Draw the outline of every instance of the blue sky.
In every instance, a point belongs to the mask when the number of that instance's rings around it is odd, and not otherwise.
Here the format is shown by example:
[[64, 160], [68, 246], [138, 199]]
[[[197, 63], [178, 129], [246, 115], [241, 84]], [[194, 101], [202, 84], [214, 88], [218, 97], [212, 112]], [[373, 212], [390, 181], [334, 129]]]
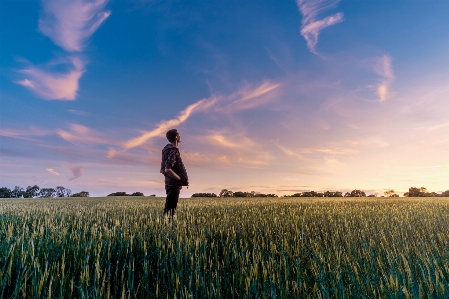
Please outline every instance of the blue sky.
[[181, 133], [180, 149], [192, 183], [180, 196], [188, 196], [196, 192], [218, 192], [222, 189], [271, 193], [282, 195], [305, 191], [347, 191], [358, 189], [380, 194], [389, 189], [402, 193], [412, 186], [423, 187], [439, 192], [449, 189], [449, 33], [449, 1], [349, 1], [261, 1], [140, 1], [136, 0], [122, 1], [0, 1], [0, 178], [2, 186], [10, 187], [37, 184], [42, 187], [65, 186], [75, 192], [85, 190], [99, 197], [117, 191], [164, 195], [163, 178], [158, 172], [161, 150], [166, 143], [165, 131], [176, 127]]

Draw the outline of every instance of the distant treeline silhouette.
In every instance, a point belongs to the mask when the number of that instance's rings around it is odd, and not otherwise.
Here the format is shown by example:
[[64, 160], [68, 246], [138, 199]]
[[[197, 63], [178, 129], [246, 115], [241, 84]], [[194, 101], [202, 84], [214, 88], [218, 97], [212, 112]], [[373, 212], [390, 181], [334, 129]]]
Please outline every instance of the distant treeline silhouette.
[[[135, 192], [131, 194], [127, 194], [126, 192], [116, 192], [112, 193], [106, 196], [143, 196], [145, 195], [141, 192]], [[151, 197], [155, 197], [156, 195], [154, 194], [152, 195], [149, 196]]]
[[[283, 196], [285, 197], [378, 197], [378, 194], [369, 195], [367, 196], [365, 192], [357, 189], [355, 189], [350, 192], [343, 193], [339, 191], [335, 191], [317, 192], [313, 191], [301, 192], [290, 195]], [[218, 195], [214, 193], [195, 193], [190, 197], [279, 197], [275, 194], [264, 194], [253, 191], [249, 192], [236, 191], [236, 193], [230, 190], [224, 189]], [[445, 191], [440, 194], [433, 192], [428, 192], [427, 188], [423, 187], [419, 188], [414, 187], [410, 187], [408, 192], [404, 193], [404, 197], [449, 197], [449, 190]], [[399, 197], [394, 190], [388, 190], [380, 197]]]
[[45, 198], [68, 197], [89, 197], [89, 192], [85, 191], [80, 191], [82, 192], [72, 194], [72, 191], [62, 186], [58, 186], [55, 188], [41, 188], [36, 185], [32, 185], [34, 186], [29, 186], [25, 189], [19, 186], [15, 186], [12, 190], [6, 187], [0, 187], [0, 198]]

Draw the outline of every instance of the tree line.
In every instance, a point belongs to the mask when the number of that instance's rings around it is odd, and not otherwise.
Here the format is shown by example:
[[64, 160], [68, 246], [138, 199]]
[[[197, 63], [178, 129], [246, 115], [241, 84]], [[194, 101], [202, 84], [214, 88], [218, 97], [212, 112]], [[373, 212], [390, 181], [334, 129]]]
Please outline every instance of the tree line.
[[[297, 193], [290, 195], [286, 195], [283, 197], [378, 197], [378, 194], [369, 195], [367, 196], [365, 192], [357, 189], [355, 189], [350, 192], [345, 193], [338, 191], [330, 191], [320, 192], [310, 191]], [[279, 197], [275, 194], [263, 194], [255, 191], [247, 192], [238, 191], [234, 192], [230, 190], [224, 189], [218, 195], [214, 193], [195, 193], [190, 197]], [[449, 197], [449, 190], [445, 191], [440, 194], [433, 192], [428, 192], [427, 188], [423, 187], [419, 188], [415, 187], [410, 187], [408, 192], [404, 193], [404, 197]], [[391, 189], [384, 192], [384, 194], [380, 197], [400, 197], [395, 191]]]
[[236, 191], [234, 192], [230, 190], [224, 189], [222, 189], [218, 196], [214, 193], [194, 193], [191, 197], [279, 197], [275, 194], [265, 194], [253, 191], [249, 192]]
[[[106, 196], [143, 196], [145, 195], [141, 192], [135, 192], [131, 194], [127, 194], [126, 192], [116, 192], [112, 193]], [[156, 195], [154, 194], [152, 195], [149, 196], [151, 197], [155, 197]]]
[[83, 191], [76, 193], [72, 193], [72, 191], [62, 186], [58, 186], [55, 188], [41, 188], [36, 185], [32, 185], [34, 186], [29, 186], [25, 188], [19, 186], [15, 186], [12, 190], [6, 187], [0, 187], [0, 198], [45, 198], [68, 197], [89, 197], [90, 195], [88, 191]]

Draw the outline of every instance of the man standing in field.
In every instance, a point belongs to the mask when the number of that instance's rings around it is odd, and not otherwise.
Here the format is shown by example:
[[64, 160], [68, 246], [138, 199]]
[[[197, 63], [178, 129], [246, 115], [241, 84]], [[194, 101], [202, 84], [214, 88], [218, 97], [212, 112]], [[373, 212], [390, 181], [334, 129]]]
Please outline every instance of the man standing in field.
[[181, 158], [179, 150], [177, 147], [180, 142], [180, 136], [176, 129], [172, 129], [166, 132], [166, 137], [170, 143], [166, 145], [162, 151], [162, 159], [160, 172], [165, 176], [166, 201], [164, 211], [164, 218], [169, 215], [173, 218], [177, 205], [182, 186], [189, 186], [187, 172]]

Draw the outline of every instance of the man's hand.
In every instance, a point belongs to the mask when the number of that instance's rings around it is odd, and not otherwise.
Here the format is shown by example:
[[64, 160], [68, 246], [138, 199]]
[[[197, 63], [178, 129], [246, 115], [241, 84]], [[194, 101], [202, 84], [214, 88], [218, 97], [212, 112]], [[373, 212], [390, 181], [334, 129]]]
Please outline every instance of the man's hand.
[[165, 173], [169, 175], [171, 177], [177, 180], [181, 180], [181, 178], [171, 169], [167, 169], [166, 167], [165, 172]]

